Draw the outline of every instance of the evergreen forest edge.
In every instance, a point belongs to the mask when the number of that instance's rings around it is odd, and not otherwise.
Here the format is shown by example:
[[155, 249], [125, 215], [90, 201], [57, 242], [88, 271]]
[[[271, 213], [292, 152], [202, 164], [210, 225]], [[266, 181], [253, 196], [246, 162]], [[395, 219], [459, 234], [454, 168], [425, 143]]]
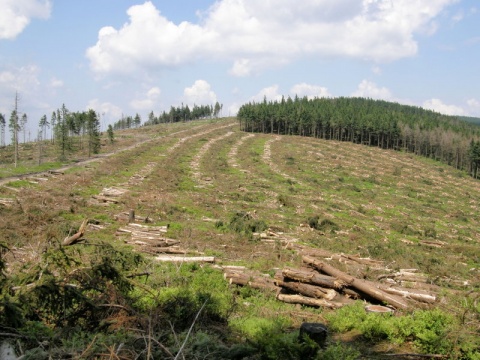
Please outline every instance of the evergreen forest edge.
[[283, 98], [279, 101], [267, 101], [244, 104], [239, 110], [237, 115], [242, 131], [307, 136], [329, 140], [346, 141], [371, 146], [408, 152], [442, 162], [468, 172], [473, 178], [478, 178], [478, 169], [480, 165], [480, 128], [475, 122], [475, 118], [469, 118], [445, 115], [418, 107], [380, 100], [350, 97], [328, 98]]

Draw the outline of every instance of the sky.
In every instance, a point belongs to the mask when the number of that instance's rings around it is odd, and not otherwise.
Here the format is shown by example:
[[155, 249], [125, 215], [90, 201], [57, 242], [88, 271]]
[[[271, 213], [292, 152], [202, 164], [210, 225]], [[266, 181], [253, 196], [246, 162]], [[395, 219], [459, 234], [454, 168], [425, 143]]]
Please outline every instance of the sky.
[[424, 107], [446, 114], [480, 117], [480, 2], [475, 0], [182, 0], [0, 0], [0, 112], [8, 119], [15, 105], [15, 94], [18, 93], [18, 112], [27, 114], [29, 131], [36, 135], [40, 118], [65, 105], [71, 111], [95, 110], [101, 117], [102, 130], [122, 117], [137, 114], [145, 121], [152, 110], [156, 116], [173, 106], [223, 104], [221, 116], [234, 116], [243, 103], [291, 96], [326, 97], [359, 96]]

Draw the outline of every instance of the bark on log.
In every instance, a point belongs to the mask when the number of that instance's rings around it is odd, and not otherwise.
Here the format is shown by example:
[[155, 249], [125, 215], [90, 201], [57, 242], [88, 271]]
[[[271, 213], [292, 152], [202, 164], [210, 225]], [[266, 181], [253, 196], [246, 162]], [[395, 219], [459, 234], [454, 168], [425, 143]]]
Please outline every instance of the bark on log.
[[88, 219], [85, 219], [82, 223], [77, 233], [69, 237], [67, 237], [63, 240], [62, 244], [63, 246], [67, 246], [72, 245], [80, 241], [84, 234], [88, 223]]
[[317, 270], [322, 271], [345, 282], [350, 286], [370, 296], [375, 299], [389, 304], [397, 308], [406, 309], [409, 307], [406, 301], [396, 296], [387, 293], [375, 287], [373, 283], [367, 283], [366, 281], [358, 279], [343, 272], [324, 262], [309, 256], [303, 256], [303, 261], [308, 264], [314, 266]]
[[232, 284], [252, 287], [252, 288], [277, 291], [281, 289], [277, 286], [272, 278], [266, 277], [261, 275], [257, 275], [247, 274], [239, 272], [227, 272], [224, 274], [224, 278], [228, 279], [229, 283]]
[[294, 304], [299, 304], [311, 306], [316, 307], [327, 307], [333, 309], [342, 308], [343, 304], [335, 302], [328, 301], [324, 299], [315, 299], [300, 295], [296, 295], [278, 294], [277, 299], [284, 302]]
[[313, 285], [303, 283], [295, 282], [291, 282], [275, 281], [276, 285], [284, 288], [312, 298], [322, 298], [328, 300], [333, 300], [337, 296], [337, 292], [332, 289], [324, 289], [320, 287]]
[[281, 274], [286, 278], [306, 283], [308, 283], [334, 289], [340, 289], [346, 284], [333, 277], [325, 275], [319, 274], [318, 272], [310, 270], [306, 270], [289, 268], [284, 268]]

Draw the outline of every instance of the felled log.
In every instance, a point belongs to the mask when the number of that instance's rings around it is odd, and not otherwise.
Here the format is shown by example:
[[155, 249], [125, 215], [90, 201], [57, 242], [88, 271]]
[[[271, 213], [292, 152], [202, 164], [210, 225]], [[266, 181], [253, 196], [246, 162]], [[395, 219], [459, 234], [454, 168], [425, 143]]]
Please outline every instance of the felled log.
[[131, 229], [129, 230], [135, 229], [139, 231], [150, 232], [161, 232], [166, 233], [168, 230], [168, 226], [151, 226], [134, 223], [130, 223], [127, 227], [124, 228], [129, 229]]
[[423, 240], [425, 241], [420, 241], [419, 244], [425, 246], [432, 247], [441, 248], [447, 244], [446, 242], [439, 241]]
[[333, 277], [325, 275], [320, 274], [316, 271], [290, 268], [286, 268], [282, 270], [282, 275], [286, 278], [298, 281], [305, 283], [308, 283], [334, 289], [339, 289], [343, 287], [345, 283]]
[[286, 245], [286, 249], [297, 251], [299, 254], [304, 255], [308, 255], [318, 257], [322, 257], [327, 258], [331, 257], [334, 253], [321, 249], [316, 249], [298, 244], [292, 243], [290, 243]]
[[397, 295], [414, 300], [421, 302], [428, 303], [435, 303], [437, 299], [435, 295], [424, 293], [418, 291], [413, 291], [410, 289], [403, 289], [392, 287], [387, 287], [381, 286], [380, 288], [384, 291], [391, 294]]
[[78, 231], [78, 232], [71, 236], [65, 238], [62, 243], [63, 246], [67, 246], [72, 245], [80, 241], [84, 234], [88, 223], [88, 219], [85, 219], [82, 223]]
[[178, 244], [179, 242], [178, 240], [168, 239], [162, 239], [158, 238], [151, 240], [152, 239], [136, 238], [132, 238], [132, 239], [125, 241], [125, 243], [133, 245], [154, 247], [160, 248], [169, 247]]
[[118, 188], [111, 187], [113, 188], [105, 188], [101, 191], [100, 195], [108, 197], [117, 197], [122, 195], [124, 194], [129, 190]]
[[14, 200], [13, 199], [5, 198], [0, 198], [0, 205], [5, 205], [3, 206], [9, 207], [13, 205], [14, 204]]
[[381, 266], [385, 263], [382, 261], [376, 260], [368, 258], [362, 258], [358, 256], [351, 255], [345, 254], [341, 253], [343, 254], [333, 254], [330, 258], [337, 260], [341, 262], [354, 262], [365, 265], [374, 266]]
[[308, 297], [301, 295], [291, 295], [278, 293], [277, 295], [277, 299], [284, 302], [294, 304], [299, 304], [306, 305], [314, 307], [327, 307], [333, 309], [339, 308], [343, 306], [343, 304], [336, 302], [332, 302], [325, 299], [316, 299]]
[[273, 279], [263, 276], [259, 275], [253, 276], [248, 274], [237, 272], [231, 272], [229, 273], [225, 273], [224, 276], [228, 280], [230, 284], [245, 286], [249, 286], [256, 289], [262, 289], [264, 290], [277, 291], [281, 289], [275, 284]]
[[169, 246], [167, 247], [150, 247], [149, 250], [155, 252], [155, 253], [174, 254], [187, 254], [188, 251], [186, 249], [182, 249], [175, 246]]
[[189, 257], [185, 256], [163, 255], [159, 255], [154, 258], [154, 259], [158, 261], [167, 262], [201, 262], [214, 263], [215, 261], [215, 257], [211, 256]]
[[309, 297], [316, 298], [322, 298], [328, 300], [333, 300], [337, 296], [337, 292], [332, 289], [324, 289], [320, 287], [313, 285], [303, 283], [295, 282], [287, 282], [275, 280], [275, 284], [281, 287]]
[[324, 272], [341, 280], [350, 286], [366, 294], [379, 301], [387, 303], [397, 308], [406, 309], [409, 307], [406, 301], [394, 295], [389, 294], [375, 287], [374, 283], [370, 283], [356, 278], [345, 273], [324, 262], [309, 256], [303, 256], [302, 258], [304, 262], [314, 267], [318, 270]]
[[108, 203], [112, 203], [116, 204], [119, 203], [120, 200], [116, 198], [112, 197], [110, 197], [99, 195], [94, 195], [93, 198], [101, 202]]
[[49, 170], [48, 173], [54, 175], [64, 175], [64, 172], [59, 170]]
[[429, 279], [428, 278], [425, 274], [402, 270], [402, 271], [397, 272], [389, 274], [384, 274], [377, 277], [377, 280], [381, 280], [387, 278], [396, 279], [394, 280], [400, 281], [421, 282], [425, 282]]

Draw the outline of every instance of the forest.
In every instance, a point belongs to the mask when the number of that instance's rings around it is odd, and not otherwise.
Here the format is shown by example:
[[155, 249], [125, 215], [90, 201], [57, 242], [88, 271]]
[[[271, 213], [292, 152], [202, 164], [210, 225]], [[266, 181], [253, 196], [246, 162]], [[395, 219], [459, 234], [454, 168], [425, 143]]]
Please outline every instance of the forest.
[[309, 99], [296, 96], [295, 99], [282, 97], [281, 101], [265, 101], [258, 103], [247, 103], [240, 108], [237, 116], [242, 130], [249, 132], [274, 133], [278, 134], [307, 136], [329, 140], [345, 141], [388, 149], [408, 152], [440, 161], [461, 170], [466, 170], [472, 177], [477, 178], [480, 164], [480, 127], [474, 123], [465, 121], [459, 117], [445, 115], [418, 107], [379, 100], [346, 97]]

